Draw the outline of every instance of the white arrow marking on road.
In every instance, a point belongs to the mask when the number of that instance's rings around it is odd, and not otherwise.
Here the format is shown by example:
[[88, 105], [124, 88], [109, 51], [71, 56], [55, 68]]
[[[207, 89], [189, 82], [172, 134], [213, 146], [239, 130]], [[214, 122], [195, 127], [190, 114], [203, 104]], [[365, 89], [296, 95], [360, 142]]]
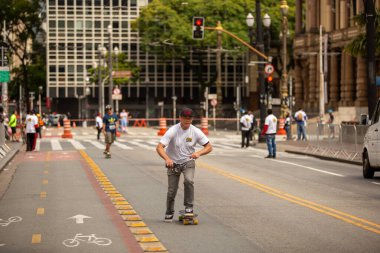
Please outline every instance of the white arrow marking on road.
[[79, 215], [76, 215], [72, 217], [68, 218], [69, 219], [75, 219], [77, 224], [82, 224], [84, 223], [84, 219], [87, 218], [93, 218], [85, 215], [77, 214]]
[[3, 246], [7, 245], [5, 244], [0, 244], [0, 247]]

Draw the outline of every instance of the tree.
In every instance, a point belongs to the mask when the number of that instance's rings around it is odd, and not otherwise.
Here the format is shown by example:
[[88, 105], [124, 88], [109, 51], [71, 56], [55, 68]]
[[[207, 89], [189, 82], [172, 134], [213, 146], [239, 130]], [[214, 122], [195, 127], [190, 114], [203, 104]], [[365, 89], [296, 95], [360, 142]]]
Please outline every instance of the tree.
[[[6, 1], [0, 1], [0, 11], [6, 25], [5, 30], [6, 42], [9, 46], [10, 54], [18, 59], [20, 65], [13, 70], [16, 76], [15, 80], [11, 82], [10, 90], [18, 90], [15, 86], [21, 85], [23, 91], [24, 101], [28, 101], [28, 95], [30, 90], [32, 90], [32, 82], [31, 78], [35, 77], [40, 80], [41, 75], [46, 73], [39, 73], [41, 67], [33, 66], [35, 63], [40, 63], [41, 57], [38, 61], [35, 57], [32, 65], [33, 50], [32, 52], [33, 45], [36, 42], [37, 36], [42, 30], [41, 26], [43, 18], [42, 13], [42, 9], [44, 5], [44, 1], [40, 0], [8, 0]], [[42, 84], [33, 83], [36, 87]], [[3, 23], [1, 23], [1, 28], [3, 29]], [[33, 71], [37, 69], [37, 73]], [[31, 73], [36, 73], [32, 75]]]
[[[139, 18], [135, 21], [133, 25], [140, 33], [141, 41], [147, 51], [160, 55], [163, 60], [173, 57], [183, 60], [187, 66], [193, 67], [188, 63], [188, 59], [191, 49], [197, 57], [200, 66], [202, 66], [202, 60], [201, 53], [196, 54], [208, 47], [216, 47], [217, 40], [217, 36], [216, 32], [210, 31], [205, 31], [205, 35], [203, 40], [192, 40], [192, 20], [194, 16], [205, 17], [205, 27], [216, 27], [218, 21], [221, 21], [223, 28], [233, 33], [245, 41], [249, 41], [248, 34], [248, 28], [246, 24], [246, 17], [249, 12], [254, 13], [255, 0], [185, 0], [154, 0], [142, 10]], [[272, 40], [274, 46], [281, 48], [281, 44], [277, 43], [281, 27], [281, 23], [280, 2], [271, 0], [261, 0], [262, 8], [262, 17], [266, 12], [270, 15], [272, 22], [270, 30]], [[242, 44], [224, 33], [223, 36], [223, 49], [232, 50], [236, 51], [236, 57], [247, 51], [247, 50]], [[288, 1], [289, 9], [289, 27], [292, 36], [294, 29], [295, 1]], [[198, 79], [202, 87], [210, 84]], [[275, 61], [282, 61], [274, 57]], [[197, 76], [202, 77], [201, 72]]]

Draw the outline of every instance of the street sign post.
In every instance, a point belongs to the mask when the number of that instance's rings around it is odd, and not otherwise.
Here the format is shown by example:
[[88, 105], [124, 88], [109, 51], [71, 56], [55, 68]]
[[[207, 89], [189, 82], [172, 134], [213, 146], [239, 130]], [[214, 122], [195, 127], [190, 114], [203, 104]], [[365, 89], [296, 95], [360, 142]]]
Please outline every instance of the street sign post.
[[215, 119], [216, 115], [216, 111], [215, 108], [217, 104], [217, 99], [212, 99], [210, 103], [213, 107], [213, 119], [214, 131], [216, 131], [216, 117]]
[[265, 73], [269, 75], [273, 73], [274, 72], [274, 68], [272, 64], [267, 64], [264, 69]]

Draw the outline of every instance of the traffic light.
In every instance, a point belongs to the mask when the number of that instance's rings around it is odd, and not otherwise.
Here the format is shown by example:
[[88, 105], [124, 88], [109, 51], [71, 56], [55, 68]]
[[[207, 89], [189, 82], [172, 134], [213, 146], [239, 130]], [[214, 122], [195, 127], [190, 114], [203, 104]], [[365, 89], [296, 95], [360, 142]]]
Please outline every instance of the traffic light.
[[203, 39], [204, 37], [204, 18], [202, 17], [193, 17], [193, 39]]
[[272, 92], [273, 94], [273, 77], [270, 75], [268, 75], [266, 79], [266, 91], [271, 94]]

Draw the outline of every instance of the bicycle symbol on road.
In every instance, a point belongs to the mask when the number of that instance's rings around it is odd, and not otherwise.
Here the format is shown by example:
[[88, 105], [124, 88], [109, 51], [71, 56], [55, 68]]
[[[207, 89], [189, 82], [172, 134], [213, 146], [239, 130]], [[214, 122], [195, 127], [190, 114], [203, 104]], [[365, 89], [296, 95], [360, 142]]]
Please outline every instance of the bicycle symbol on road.
[[0, 219], [0, 226], [7, 226], [11, 223], [15, 222], [19, 222], [23, 219], [22, 218], [18, 216], [14, 216], [9, 218], [7, 219], [9, 220], [6, 220]]
[[89, 243], [93, 243], [102, 246], [107, 246], [111, 244], [112, 242], [110, 239], [106, 238], [104, 238], [96, 237], [95, 234], [88, 235], [84, 235], [80, 233], [77, 233], [73, 239], [67, 239], [63, 241], [63, 244], [67, 247], [77, 247], [80, 243], [81, 241]]

